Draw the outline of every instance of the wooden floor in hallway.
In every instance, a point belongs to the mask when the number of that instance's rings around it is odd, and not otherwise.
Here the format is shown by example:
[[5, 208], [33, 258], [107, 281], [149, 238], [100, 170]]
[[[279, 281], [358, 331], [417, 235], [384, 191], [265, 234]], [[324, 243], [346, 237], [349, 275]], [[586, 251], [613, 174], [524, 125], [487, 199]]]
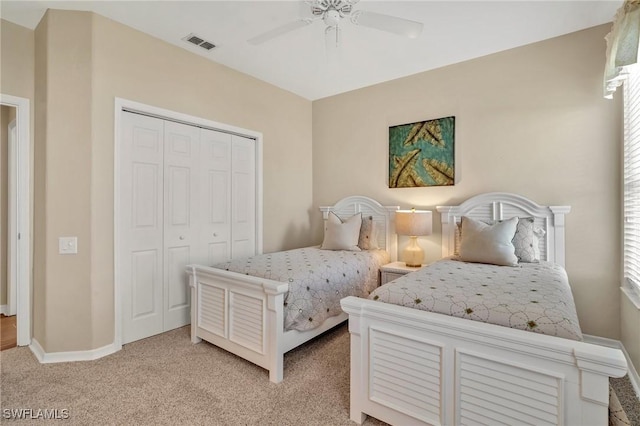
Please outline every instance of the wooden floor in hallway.
[[3, 350], [12, 348], [17, 346], [17, 335], [16, 316], [10, 316], [0, 315], [0, 351]]

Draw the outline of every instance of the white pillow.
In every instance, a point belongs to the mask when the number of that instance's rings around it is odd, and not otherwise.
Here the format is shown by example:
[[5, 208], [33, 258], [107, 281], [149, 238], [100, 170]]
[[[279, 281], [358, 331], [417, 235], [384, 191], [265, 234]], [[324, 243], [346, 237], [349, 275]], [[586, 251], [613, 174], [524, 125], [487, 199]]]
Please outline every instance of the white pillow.
[[325, 229], [324, 238], [321, 249], [334, 250], [339, 250], [362, 251], [358, 246], [359, 237], [362, 220], [362, 215], [359, 213], [350, 217], [343, 222], [335, 213], [330, 212], [327, 220], [325, 224]]
[[464, 261], [482, 263], [493, 264], [505, 266], [514, 266], [518, 264], [518, 259], [515, 254], [515, 248], [512, 242], [518, 223], [518, 218], [514, 217], [510, 219], [490, 225], [467, 217], [462, 217], [462, 235], [459, 253], [460, 260]]
[[[534, 226], [535, 219], [532, 217], [519, 217], [518, 223], [512, 243], [515, 249], [515, 254], [520, 263], [538, 263], [541, 259], [541, 255], [539, 246], [540, 242], [544, 237], [546, 233], [544, 229]], [[456, 224], [454, 255], [458, 257], [461, 238], [461, 223]], [[491, 225], [496, 223], [496, 221], [490, 220], [484, 220], [481, 222]]]

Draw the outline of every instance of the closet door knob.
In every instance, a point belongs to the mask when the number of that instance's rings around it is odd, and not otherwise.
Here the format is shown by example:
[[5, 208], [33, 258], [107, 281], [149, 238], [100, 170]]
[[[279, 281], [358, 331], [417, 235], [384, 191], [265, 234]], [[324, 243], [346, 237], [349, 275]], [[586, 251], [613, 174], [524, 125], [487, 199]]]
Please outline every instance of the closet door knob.
[[179, 238], [180, 240], [184, 240], [185, 237], [184, 236], [180, 236]]
[[217, 233], [213, 233], [213, 236], [216, 237], [219, 235]]

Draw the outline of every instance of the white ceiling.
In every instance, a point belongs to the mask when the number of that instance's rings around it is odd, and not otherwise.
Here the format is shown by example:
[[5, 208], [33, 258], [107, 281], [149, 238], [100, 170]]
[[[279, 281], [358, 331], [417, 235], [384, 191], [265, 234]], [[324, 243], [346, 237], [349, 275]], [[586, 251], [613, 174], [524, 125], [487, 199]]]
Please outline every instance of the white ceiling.
[[[419, 38], [411, 39], [346, 22], [342, 26], [342, 43], [339, 50], [339, 59], [329, 61], [325, 53], [324, 24], [320, 21], [257, 46], [248, 44], [246, 40], [271, 29], [309, 15], [307, 6], [301, 1], [1, 1], [0, 17], [34, 30], [47, 8], [82, 10], [92, 11], [245, 73], [311, 100], [317, 99], [451, 64], [583, 29], [611, 21], [622, 0], [578, 1], [574, 0], [536, 1], [392, 1], [362, 0], [353, 8], [406, 18], [424, 23], [424, 30]], [[181, 40], [191, 32], [219, 46], [210, 52]]]

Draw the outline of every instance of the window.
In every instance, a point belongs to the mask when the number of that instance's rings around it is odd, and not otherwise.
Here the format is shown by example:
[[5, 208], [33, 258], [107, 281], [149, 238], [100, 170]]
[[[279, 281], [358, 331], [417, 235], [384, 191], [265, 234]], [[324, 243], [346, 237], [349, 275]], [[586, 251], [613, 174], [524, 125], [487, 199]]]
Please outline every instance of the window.
[[624, 195], [624, 246], [623, 250], [624, 262], [624, 277], [628, 286], [640, 295], [640, 63], [629, 68], [629, 74], [627, 79], [624, 83]]

